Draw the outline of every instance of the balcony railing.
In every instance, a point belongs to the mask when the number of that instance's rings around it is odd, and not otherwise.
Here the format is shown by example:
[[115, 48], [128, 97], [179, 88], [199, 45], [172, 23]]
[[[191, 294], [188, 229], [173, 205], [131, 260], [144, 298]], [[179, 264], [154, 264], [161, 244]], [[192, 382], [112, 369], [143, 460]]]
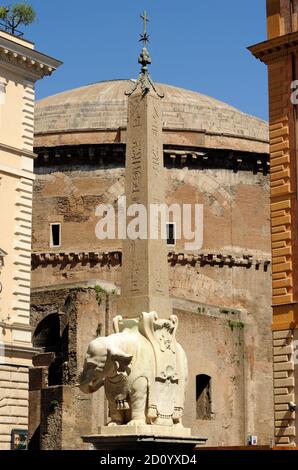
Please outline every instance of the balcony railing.
[[24, 34], [24, 33], [14, 28], [13, 28], [6, 23], [7, 22], [0, 21], [0, 30], [2, 30], [6, 32], [16, 36], [18, 37], [22, 37]]

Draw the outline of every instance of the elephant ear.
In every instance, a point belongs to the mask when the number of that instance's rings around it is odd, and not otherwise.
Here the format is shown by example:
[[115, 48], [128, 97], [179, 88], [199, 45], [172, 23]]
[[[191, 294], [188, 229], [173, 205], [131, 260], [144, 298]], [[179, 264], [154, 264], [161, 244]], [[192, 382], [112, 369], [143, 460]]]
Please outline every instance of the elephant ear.
[[119, 364], [118, 371], [121, 372], [125, 372], [128, 366], [131, 362], [133, 357], [132, 355], [127, 354], [116, 346], [112, 346], [109, 351], [111, 359]]

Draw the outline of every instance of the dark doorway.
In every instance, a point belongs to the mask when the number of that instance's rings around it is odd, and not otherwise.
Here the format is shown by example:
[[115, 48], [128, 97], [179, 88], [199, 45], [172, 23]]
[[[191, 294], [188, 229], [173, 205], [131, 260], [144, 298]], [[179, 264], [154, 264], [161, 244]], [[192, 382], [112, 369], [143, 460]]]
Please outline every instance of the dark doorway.
[[45, 353], [51, 352], [55, 353], [54, 360], [49, 366], [48, 383], [49, 386], [54, 385], [61, 385], [63, 380], [63, 364], [67, 359], [68, 343], [68, 336], [61, 337], [60, 330], [60, 315], [57, 313], [53, 313], [45, 317], [37, 326], [33, 336], [33, 346], [37, 348], [42, 348]]
[[207, 375], [203, 374], [196, 375], [196, 418], [203, 420], [210, 420], [212, 417], [212, 412], [211, 389], [211, 377]]

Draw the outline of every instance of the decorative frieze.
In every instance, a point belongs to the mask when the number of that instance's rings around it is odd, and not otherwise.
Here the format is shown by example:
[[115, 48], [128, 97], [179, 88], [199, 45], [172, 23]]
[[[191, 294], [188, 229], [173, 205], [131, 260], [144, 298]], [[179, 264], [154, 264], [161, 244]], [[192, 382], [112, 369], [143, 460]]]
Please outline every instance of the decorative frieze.
[[50, 75], [62, 63], [54, 59], [48, 57], [21, 44], [18, 44], [7, 38], [10, 36], [5, 37], [5, 33], [2, 33], [0, 40], [0, 58], [2, 63], [14, 66], [18, 69], [23, 69], [24, 72], [28, 72], [38, 76], [40, 78]]
[[257, 270], [262, 269], [266, 272], [271, 262], [270, 258], [256, 258], [251, 255], [246, 255], [239, 256], [227, 254], [215, 253], [202, 253], [196, 254], [171, 252], [169, 255], [169, 261], [172, 265], [179, 264], [189, 264], [203, 266], [207, 265], [220, 267], [224, 266], [233, 267], [244, 267], [248, 269], [253, 268]]
[[[194, 149], [186, 148], [182, 150], [174, 147], [164, 146], [163, 153], [163, 160], [165, 168], [179, 168], [188, 167], [191, 169], [202, 169], [223, 168], [228, 169], [234, 172], [245, 171], [250, 171], [267, 175], [270, 169], [269, 158], [268, 154], [262, 154], [221, 150], [217, 149]], [[98, 167], [125, 167], [125, 144], [96, 144], [94, 145], [84, 145], [53, 147], [36, 147], [35, 150], [38, 156], [36, 163], [36, 168], [56, 166], [60, 166], [71, 163], [84, 165], [89, 164]]]
[[[195, 254], [188, 253], [168, 252], [168, 263], [173, 266], [178, 264], [198, 266], [205, 266], [205, 265], [221, 267], [225, 266], [230, 267], [243, 267], [248, 269], [252, 269], [268, 271], [271, 261], [269, 258], [256, 258], [251, 255], [246, 255], [238, 256], [226, 254], [203, 253]], [[87, 263], [93, 264], [110, 265], [112, 266], [121, 265], [122, 261], [122, 251], [100, 252], [84, 252], [58, 252], [32, 253], [32, 270], [41, 265], [47, 265]]]

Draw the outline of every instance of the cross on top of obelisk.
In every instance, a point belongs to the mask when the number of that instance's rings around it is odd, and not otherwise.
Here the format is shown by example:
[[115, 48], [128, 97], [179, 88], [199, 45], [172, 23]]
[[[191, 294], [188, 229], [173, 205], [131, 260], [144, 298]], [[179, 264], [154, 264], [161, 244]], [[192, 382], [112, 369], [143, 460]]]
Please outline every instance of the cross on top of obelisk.
[[143, 32], [140, 36], [140, 42], [143, 42], [144, 46], [140, 54], [138, 61], [141, 65], [141, 71], [138, 78], [135, 83], [131, 91], [125, 92], [126, 96], [131, 96], [135, 92], [140, 85], [142, 92], [143, 96], [148, 93], [152, 90], [156, 93], [159, 98], [163, 98], [165, 96], [157, 91], [148, 71], [148, 67], [151, 63], [151, 58], [148, 50], [146, 46], [149, 42], [149, 35], [147, 31], [147, 24], [149, 20], [146, 10], [140, 16], [143, 21]]
[[145, 10], [140, 16], [143, 21], [143, 28], [144, 26], [143, 32], [144, 33], [140, 34], [140, 42], [143, 42], [145, 46], [149, 41], [149, 35], [147, 32], [147, 24], [149, 21], [149, 17], [148, 19], [147, 13]]

